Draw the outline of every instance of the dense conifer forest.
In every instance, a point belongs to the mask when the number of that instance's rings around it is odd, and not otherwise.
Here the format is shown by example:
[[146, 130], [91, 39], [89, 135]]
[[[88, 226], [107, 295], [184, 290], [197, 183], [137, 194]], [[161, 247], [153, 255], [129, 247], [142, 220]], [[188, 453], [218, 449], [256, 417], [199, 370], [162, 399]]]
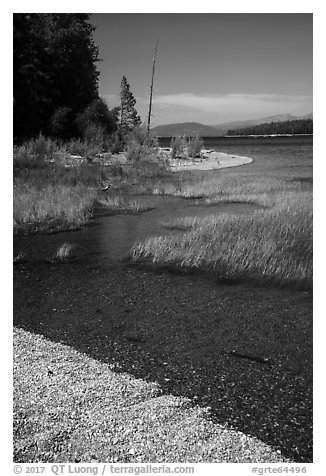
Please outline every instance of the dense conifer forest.
[[227, 135], [275, 135], [283, 135], [288, 134], [292, 135], [297, 134], [313, 134], [313, 119], [299, 119], [301, 120], [282, 121], [266, 123], [239, 129], [233, 129], [227, 131]]
[[99, 99], [97, 62], [99, 61], [98, 48], [94, 43], [92, 34], [95, 28], [90, 24], [90, 15], [82, 13], [74, 14], [18, 13], [13, 16], [14, 24], [13, 52], [14, 86], [14, 138], [20, 140], [30, 138], [39, 133], [64, 138], [75, 136], [80, 133], [77, 122], [78, 115], [95, 100]]

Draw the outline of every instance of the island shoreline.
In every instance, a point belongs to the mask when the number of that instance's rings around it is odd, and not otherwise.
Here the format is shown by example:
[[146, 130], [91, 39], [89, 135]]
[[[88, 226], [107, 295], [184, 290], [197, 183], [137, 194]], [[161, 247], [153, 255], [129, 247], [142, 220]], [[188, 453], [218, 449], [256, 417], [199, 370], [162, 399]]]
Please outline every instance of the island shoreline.
[[177, 159], [170, 162], [170, 170], [174, 171], [195, 170], [213, 170], [246, 165], [252, 163], [253, 159], [248, 157], [228, 154], [226, 153], [216, 151], [207, 153], [203, 150], [203, 155], [200, 159], [196, 159], [191, 161], [188, 159]]

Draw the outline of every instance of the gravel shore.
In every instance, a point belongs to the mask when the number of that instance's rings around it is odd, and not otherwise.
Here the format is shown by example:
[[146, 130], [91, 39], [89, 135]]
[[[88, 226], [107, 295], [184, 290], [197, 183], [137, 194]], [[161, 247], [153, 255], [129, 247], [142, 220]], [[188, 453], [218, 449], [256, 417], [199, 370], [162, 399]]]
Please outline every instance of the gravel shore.
[[[65, 264], [21, 263], [14, 266], [14, 376], [15, 392], [14, 415], [15, 422], [14, 457], [15, 462], [81, 462], [96, 461], [133, 462], [274, 462], [288, 461], [310, 462], [312, 457], [312, 299], [307, 293], [282, 289], [256, 288], [244, 285], [224, 286], [192, 276], [153, 272], [121, 266], [101, 267], [95, 264], [74, 262]], [[250, 356], [268, 358], [271, 366], [252, 360]], [[250, 357], [239, 358], [231, 352], [235, 350]]]
[[230, 462], [282, 462], [285, 458], [257, 439], [208, 421], [206, 409], [192, 404], [190, 399], [163, 394], [158, 384], [134, 378], [130, 374], [114, 372], [109, 364], [102, 363], [59, 343], [54, 343], [38, 335], [17, 329], [14, 334], [15, 371], [16, 391], [15, 410], [16, 435], [15, 462], [51, 461], [60, 462]]
[[253, 159], [251, 158], [235, 155], [226, 154], [221, 152], [213, 151], [206, 155], [200, 159], [196, 159], [192, 161], [180, 160], [181, 161], [176, 160], [175, 163], [171, 169], [173, 171], [196, 170], [213, 170], [232, 167], [235, 167], [248, 164], [253, 162]]

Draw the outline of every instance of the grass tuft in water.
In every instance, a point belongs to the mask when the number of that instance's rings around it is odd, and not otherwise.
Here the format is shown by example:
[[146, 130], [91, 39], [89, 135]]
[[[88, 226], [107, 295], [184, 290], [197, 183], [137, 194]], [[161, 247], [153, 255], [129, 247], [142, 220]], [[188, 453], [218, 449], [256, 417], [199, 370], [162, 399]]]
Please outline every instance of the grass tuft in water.
[[52, 259], [55, 261], [65, 261], [71, 257], [71, 253], [75, 246], [74, 244], [67, 243], [63, 243], [58, 249], [54, 258]]
[[118, 195], [111, 195], [97, 200], [97, 203], [103, 207], [105, 207], [109, 210], [123, 212], [137, 212], [135, 213], [146, 211], [154, 208], [145, 203], [141, 203], [141, 201], [130, 198], [128, 196]]
[[203, 218], [185, 218], [174, 221], [172, 225], [191, 229], [181, 235], [175, 236], [163, 236], [150, 238], [140, 243], [135, 244], [131, 251], [131, 259], [138, 261], [146, 260], [159, 265], [169, 264], [179, 267], [214, 271], [218, 278], [237, 279], [253, 278], [261, 282], [270, 280], [279, 283], [294, 283], [299, 286], [310, 289], [312, 285], [312, 193], [300, 193], [281, 196], [272, 210], [257, 211], [250, 215], [236, 216], [225, 214]]
[[15, 257], [14, 255], [13, 262], [15, 264], [17, 264], [23, 262], [25, 259], [25, 252], [24, 254], [21, 250]]

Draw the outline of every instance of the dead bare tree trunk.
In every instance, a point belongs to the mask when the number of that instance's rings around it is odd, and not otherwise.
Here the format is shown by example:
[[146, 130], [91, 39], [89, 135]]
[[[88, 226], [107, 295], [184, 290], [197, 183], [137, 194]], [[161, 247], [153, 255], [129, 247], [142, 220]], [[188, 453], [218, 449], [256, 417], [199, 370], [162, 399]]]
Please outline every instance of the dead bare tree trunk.
[[158, 40], [156, 43], [154, 55], [153, 60], [152, 73], [152, 77], [150, 91], [150, 95], [149, 110], [148, 119], [147, 132], [149, 135], [150, 129], [151, 114], [152, 108], [152, 104], [153, 88], [154, 78], [155, 66], [158, 43]]

